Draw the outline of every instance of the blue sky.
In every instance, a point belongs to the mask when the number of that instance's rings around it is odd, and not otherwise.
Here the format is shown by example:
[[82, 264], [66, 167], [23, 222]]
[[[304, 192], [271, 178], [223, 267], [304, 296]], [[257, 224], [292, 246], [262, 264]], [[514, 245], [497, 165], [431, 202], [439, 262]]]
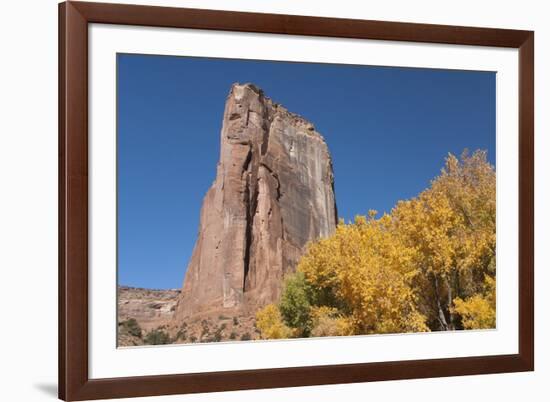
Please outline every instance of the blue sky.
[[358, 214], [366, 214], [368, 210], [390, 211], [398, 200], [411, 198], [429, 186], [430, 180], [438, 175], [448, 152], [460, 154], [464, 148], [487, 150], [491, 163], [495, 163], [495, 93], [496, 73], [441, 70], [195, 58], [164, 56], [122, 55], [118, 56], [118, 254], [119, 284], [160, 289], [181, 287], [197, 234], [202, 199], [214, 179], [219, 153], [219, 137], [225, 100], [233, 82], [251, 82], [262, 88], [268, 97], [311, 121], [327, 141], [334, 163], [336, 198], [339, 216], [348, 221]]

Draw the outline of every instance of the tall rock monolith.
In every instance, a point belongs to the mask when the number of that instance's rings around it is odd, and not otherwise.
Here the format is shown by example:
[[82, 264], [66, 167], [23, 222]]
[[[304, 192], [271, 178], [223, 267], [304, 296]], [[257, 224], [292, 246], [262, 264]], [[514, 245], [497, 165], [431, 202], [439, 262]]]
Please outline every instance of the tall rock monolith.
[[311, 123], [268, 98], [259, 88], [251, 84], [233, 84], [226, 102], [221, 133], [220, 156], [215, 180], [203, 200], [198, 237], [186, 273], [183, 287], [174, 317], [176, 321], [216, 312], [254, 312], [260, 307], [279, 299], [285, 274], [294, 272], [307, 243], [331, 235], [335, 230], [337, 220], [332, 163], [327, 144]]

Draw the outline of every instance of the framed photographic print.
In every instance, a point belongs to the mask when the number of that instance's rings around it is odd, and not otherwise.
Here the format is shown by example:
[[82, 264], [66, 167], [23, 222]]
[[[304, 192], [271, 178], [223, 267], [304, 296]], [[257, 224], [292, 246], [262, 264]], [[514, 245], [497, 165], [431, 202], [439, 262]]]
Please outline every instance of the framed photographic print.
[[66, 2], [59, 5], [59, 397], [65, 401], [524, 371], [534, 370], [533, 261], [533, 188], [534, 32], [526, 31], [110, 4]]

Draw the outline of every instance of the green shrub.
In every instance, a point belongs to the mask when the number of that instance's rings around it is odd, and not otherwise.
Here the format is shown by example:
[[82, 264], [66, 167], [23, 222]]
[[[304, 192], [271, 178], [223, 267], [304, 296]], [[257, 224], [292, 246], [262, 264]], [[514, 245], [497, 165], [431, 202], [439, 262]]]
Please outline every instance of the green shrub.
[[226, 326], [226, 324], [225, 323], [220, 326], [221, 327], [216, 328], [212, 337], [210, 340], [212, 342], [219, 342], [222, 340], [223, 336], [223, 331], [225, 330]]
[[162, 330], [158, 329], [154, 329], [147, 334], [144, 340], [145, 345], [146, 344], [153, 345], [159, 345], [172, 343], [170, 337], [167, 333]]
[[311, 308], [310, 297], [311, 291], [303, 273], [297, 272], [288, 276], [285, 280], [284, 290], [278, 307], [284, 322], [290, 327], [298, 329], [304, 337], [309, 335], [311, 325], [310, 308]]
[[202, 320], [201, 323], [201, 333], [200, 335], [201, 339], [206, 336], [209, 335], [210, 331], [209, 327], [208, 322], [207, 320]]
[[180, 328], [182, 329], [179, 329], [176, 335], [176, 340], [181, 340], [185, 341], [187, 338], [187, 332], [184, 328]]
[[126, 331], [131, 335], [141, 338], [142, 336], [142, 331], [138, 323], [134, 318], [131, 318], [127, 320], [119, 323], [119, 326]]

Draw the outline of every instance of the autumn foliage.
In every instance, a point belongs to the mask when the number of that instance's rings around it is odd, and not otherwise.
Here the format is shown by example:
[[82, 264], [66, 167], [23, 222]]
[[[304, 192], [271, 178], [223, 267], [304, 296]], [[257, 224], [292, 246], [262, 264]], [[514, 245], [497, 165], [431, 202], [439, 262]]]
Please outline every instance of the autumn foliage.
[[257, 324], [263, 338], [274, 338], [415, 332], [445, 330], [494, 328], [496, 319], [496, 267], [495, 260], [496, 238], [496, 183], [495, 170], [487, 161], [485, 152], [477, 151], [470, 155], [466, 152], [459, 159], [450, 154], [440, 175], [416, 198], [399, 202], [390, 213], [377, 218], [377, 211], [369, 211], [368, 216], [357, 216], [352, 223], [340, 222], [334, 235], [309, 245], [294, 274], [286, 278], [281, 298], [278, 304], [269, 305], [257, 313]]

